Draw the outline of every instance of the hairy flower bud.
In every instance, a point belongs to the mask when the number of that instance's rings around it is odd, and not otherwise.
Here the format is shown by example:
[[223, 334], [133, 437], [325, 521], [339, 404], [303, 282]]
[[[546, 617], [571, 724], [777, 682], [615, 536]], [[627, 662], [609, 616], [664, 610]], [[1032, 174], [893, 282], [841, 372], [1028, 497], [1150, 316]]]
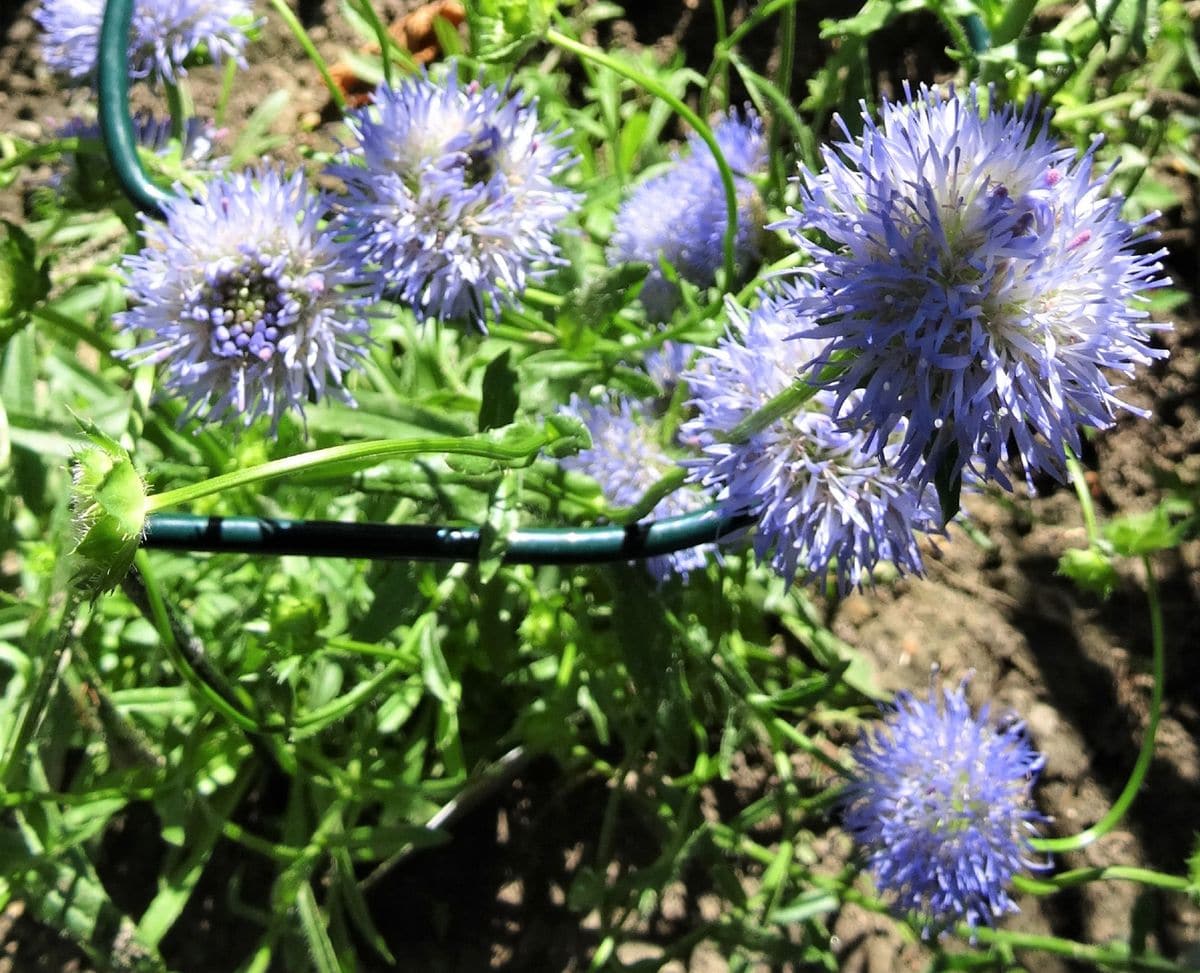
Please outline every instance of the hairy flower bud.
[[74, 581], [81, 589], [97, 595], [116, 586], [128, 571], [141, 540], [147, 506], [147, 490], [127, 451], [91, 424], [86, 424], [85, 434], [90, 443], [74, 455], [71, 462], [73, 481], [73, 524], [78, 540], [72, 552], [75, 562]]

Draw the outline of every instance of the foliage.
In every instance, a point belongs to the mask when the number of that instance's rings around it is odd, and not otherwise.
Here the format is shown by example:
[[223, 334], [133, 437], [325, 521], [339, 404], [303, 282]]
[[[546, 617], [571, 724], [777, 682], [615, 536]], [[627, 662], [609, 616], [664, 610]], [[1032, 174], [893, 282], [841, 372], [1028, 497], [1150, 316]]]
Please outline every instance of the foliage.
[[[905, 18], [934, 17], [963, 82], [993, 83], [998, 104], [1041, 101], [1055, 109], [1050, 136], [1076, 148], [1111, 166], [1129, 221], [1180, 205], [1179, 177], [1197, 177], [1199, 55], [1185, 3], [1075, 3], [1050, 20], [1026, 1], [867, 0], [850, 15], [810, 25], [796, 0], [757, 0], [735, 26], [721, 2], [713, 51], [600, 50], [595, 28], [620, 13], [611, 3], [469, 2], [464, 36], [438, 29], [460, 75], [521, 97], [508, 112], [515, 131], [534, 97], [542, 131], [555, 132], [553, 177], [579, 208], [540, 253], [555, 260], [496, 283], [470, 309], [487, 327], [384, 299], [370, 315], [370, 339], [342, 366], [351, 402], [316, 398], [295, 361], [284, 408], [221, 427], [164, 391], [161, 356], [136, 355], [124, 273], [140, 243], [138, 224], [91, 137], [67, 134], [41, 145], [0, 133], [0, 186], [49, 162], [61, 178], [87, 165], [92, 193], [41, 188], [24, 223], [0, 231], [0, 898], [16, 898], [105, 970], [184, 970], [188, 951], [175, 937], [215, 887], [221, 917], [244, 934], [228, 948], [228, 970], [371, 970], [399, 965], [394, 918], [371, 892], [414, 865], [414, 855], [454, 842], [462, 815], [546, 765], [563, 792], [595, 784], [603, 799], [591, 857], [574, 868], [564, 907], [595, 922], [590, 969], [656, 968], [709, 942], [737, 970], [760, 963], [836, 969], [833, 921], [848, 903], [886, 914], [833, 814], [848, 776], [856, 731], [871, 720], [878, 694], [866, 659], [830, 631], [840, 579], [831, 546], [810, 577], [787, 583], [738, 535], [681, 576], [652, 577], [644, 563], [513, 563], [513, 539], [528, 527], [618, 524], [628, 535], [685, 476], [633, 477], [642, 496], [614, 495], [585, 460], [602, 452], [592, 413], [566, 403], [615, 403], [664, 467], [700, 453], [679, 431], [696, 413], [678, 348], [735, 342], [725, 299], [747, 309], [764, 283], [804, 262], [786, 233], [767, 229], [752, 268], [733, 252], [739, 213], [721, 208], [704, 274], [666, 260], [609, 266], [614, 222], [634, 186], [665, 171], [696, 103], [689, 153], [714, 152], [708, 195], [734, 203], [751, 197], [762, 226], [775, 226], [797, 206], [796, 164], [815, 169], [839, 113], [852, 139], [880, 102], [871, 46]], [[413, 525], [406, 542], [444, 544], [477, 527], [478, 544], [467, 561], [164, 551], [135, 542], [181, 508], [202, 518], [254, 517], [281, 538], [297, 520]], [[1195, 533], [1196, 493], [1181, 486], [1149, 513], [1090, 525], [1088, 548], [1065, 557], [1062, 571], [1105, 596], [1121, 584], [1120, 558], [1146, 559]], [[935, 968], [1017, 969], [1018, 932], [955, 927], [927, 945]], [[146, 901], [133, 908], [110, 888], [108, 835], [140, 814], [152, 818]], [[706, 123], [748, 103], [762, 121], [771, 160], [748, 189]], [[647, 927], [679, 884], [710, 889], [720, 907], [672, 928], [651, 960], [627, 963], [618, 948]], [[240, 168], [277, 147], [267, 129], [285, 100], [273, 98], [203, 166]], [[1041, 936], [1034, 946], [1117, 969], [1140, 969], [1127, 943], [1085, 944]], [[165, 183], [194, 187], [216, 177], [178, 148], [142, 160]], [[762, 420], [745, 442], [813, 392], [783, 384], [737, 417]], [[488, 159], [498, 146], [477, 133], [439, 155], [438, 178]], [[722, 803], [737, 767], [759, 765], [770, 787], [752, 799]], [[820, 62], [793, 86], [797, 24], [821, 37]], [[639, 297], [648, 279], [668, 282], [679, 304], [660, 325]], [[853, 583], [886, 587], [895, 573], [874, 548], [853, 567]], [[1145, 886], [1197, 894], [1197, 853], [1187, 879], [1138, 870]], [[385, 78], [405, 76], [388, 43], [356, 61]], [[774, 31], [777, 71], [751, 56], [751, 32]], [[367, 2], [347, 6], [369, 43], [380, 18]], [[623, 860], [620, 836], [645, 834], [645, 861]], [[186, 132], [188, 99], [169, 89], [175, 135]], [[1148, 592], [1159, 657], [1162, 622], [1151, 572]], [[1162, 313], [1187, 296], [1164, 287], [1150, 307]], [[314, 172], [342, 163], [315, 149], [303, 161]], [[222, 65], [231, 72], [245, 38], [237, 34]], [[1183, 968], [1144, 950], [1148, 969]], [[83, 496], [72, 512], [72, 456]], [[1045, 875], [1046, 895], [1075, 880]], [[917, 936], [921, 917], [897, 916]]]

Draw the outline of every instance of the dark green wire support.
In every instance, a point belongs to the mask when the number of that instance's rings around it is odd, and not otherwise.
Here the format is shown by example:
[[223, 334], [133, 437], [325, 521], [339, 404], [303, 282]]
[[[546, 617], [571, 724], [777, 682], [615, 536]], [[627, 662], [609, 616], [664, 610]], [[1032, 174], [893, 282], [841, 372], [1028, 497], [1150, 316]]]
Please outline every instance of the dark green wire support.
[[98, 69], [99, 115], [100, 130], [112, 168], [123, 191], [139, 209], [161, 216], [164, 204], [171, 198], [170, 193], [152, 181], [142, 166], [137, 151], [137, 142], [129, 113], [128, 42], [131, 27], [133, 0], [108, 0], [103, 17], [99, 46]]
[[[182, 551], [466, 562], [478, 560], [484, 548], [479, 527], [403, 525], [166, 514], [151, 514], [146, 520], [143, 547]], [[518, 529], [501, 542], [505, 562], [531, 564], [580, 564], [648, 558], [720, 540], [750, 526], [755, 519], [747, 514], [727, 515], [711, 507], [692, 514], [626, 526]], [[150, 179], [139, 158], [130, 114], [127, 54], [133, 0], [107, 0], [101, 34], [98, 78], [101, 134], [120, 186], [137, 208], [159, 216], [172, 195]]]
[[[474, 527], [403, 525], [166, 514], [156, 514], [148, 517], [143, 546], [161, 549], [275, 555], [291, 554], [354, 558], [468, 562], [478, 560], [482, 550], [481, 529]], [[717, 541], [751, 525], [756, 519], [749, 514], [723, 515], [714, 507], [690, 514], [627, 526], [616, 525], [584, 528], [534, 528], [513, 530], [503, 541], [503, 560], [507, 563], [534, 564], [577, 564], [642, 559]]]

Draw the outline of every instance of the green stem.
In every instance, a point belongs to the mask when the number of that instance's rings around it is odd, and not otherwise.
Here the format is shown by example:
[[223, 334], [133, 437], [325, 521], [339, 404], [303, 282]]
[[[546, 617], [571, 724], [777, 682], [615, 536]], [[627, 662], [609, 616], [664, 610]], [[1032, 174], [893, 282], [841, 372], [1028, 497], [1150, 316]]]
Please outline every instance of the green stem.
[[223, 126], [233, 88], [233, 84], [239, 68], [237, 61], [231, 57], [225, 60], [220, 91], [213, 115], [213, 124], [218, 128]]
[[[784, 11], [780, 21], [779, 31], [780, 59], [776, 86], [785, 103], [789, 102], [792, 77], [794, 68], [795, 38], [797, 26], [797, 12], [794, 5], [789, 5]], [[775, 161], [773, 168], [777, 186], [782, 196], [782, 189], [786, 184], [787, 168], [783, 160], [783, 153], [777, 151], [781, 141], [784, 122], [782, 113], [776, 112], [772, 119], [769, 132], [768, 158]]]
[[399, 672], [412, 671], [414, 657], [418, 642], [435, 619], [433, 613], [425, 613], [413, 624], [402, 643], [399, 654], [369, 679], [359, 683], [346, 693], [296, 718], [291, 724], [294, 740], [308, 736], [345, 717], [351, 711], [371, 698], [382, 685]]
[[342, 472], [351, 472], [389, 460], [429, 453], [450, 453], [480, 457], [513, 464], [531, 461], [540, 449], [558, 437], [551, 431], [531, 435], [514, 445], [507, 446], [483, 437], [469, 438], [441, 437], [393, 440], [375, 440], [332, 447], [311, 451], [231, 472], [151, 496], [147, 503], [147, 514], [189, 503], [207, 496], [281, 477], [334, 465]]
[[595, 62], [634, 82], [667, 104], [690, 125], [712, 152], [722, 183], [726, 201], [727, 219], [723, 243], [724, 259], [724, 275], [723, 288], [727, 291], [733, 287], [736, 276], [735, 244], [738, 226], [738, 208], [736, 187], [732, 171], [710, 127], [680, 99], [655, 80], [632, 67], [605, 53], [594, 50], [550, 27], [544, 36], [547, 41], [581, 58]]
[[615, 523], [632, 524], [649, 516], [661, 500], [681, 487], [685, 482], [687, 471], [682, 467], [674, 467], [666, 473], [642, 495], [638, 502], [627, 507], [613, 508], [606, 512], [606, 516]]
[[[729, 84], [729, 71], [728, 58], [720, 56], [727, 48], [728, 28], [724, 0], [712, 0], [716, 36], [713, 65], [714, 69], [717, 73], [715, 80], [724, 104], [727, 104], [730, 95]], [[714, 85], [710, 83], [705, 86], [702, 96], [703, 111], [707, 115], [711, 110], [711, 95]]]
[[346, 108], [345, 96], [331, 74], [326, 62], [319, 52], [302, 24], [284, 0], [270, 0], [272, 6], [291, 31], [293, 35], [320, 74], [330, 94], [331, 99], [341, 112]]
[[31, 313], [36, 317], [42, 319], [76, 340], [90, 346], [100, 353], [106, 365], [119, 363], [114, 354], [113, 346], [104, 335], [69, 316], [60, 312], [48, 305], [41, 305], [34, 308]]
[[256, 720], [244, 711], [243, 702], [238, 693], [218, 674], [209, 667], [198, 651], [184, 651], [188, 641], [187, 634], [179, 630], [178, 620], [172, 618], [146, 551], [139, 551], [135, 556], [135, 567], [122, 584], [125, 593], [155, 627], [164, 650], [173, 666], [188, 685], [201, 695], [209, 705], [241, 730], [254, 733], [262, 729]]
[[1085, 478], [1085, 472], [1080, 462], [1068, 448], [1066, 454], [1066, 462], [1067, 470], [1080, 505], [1090, 546], [1096, 546], [1100, 540], [1100, 535], [1094, 506], [1088, 485]]
[[379, 45], [384, 81], [389, 88], [393, 86], [393, 66], [390, 54], [392, 43], [389, 33], [370, 0], [352, 0], [351, 7], [365, 19], [375, 34]]
[[1181, 973], [1182, 969], [1178, 964], [1164, 958], [1151, 955], [1130, 955], [1128, 946], [1122, 943], [1095, 946], [1053, 936], [1019, 932], [1011, 929], [1000, 930], [960, 923], [955, 929], [963, 939], [1001, 947], [1036, 950], [1072, 959], [1093, 969], [1109, 969], [1123, 971], [1162, 971], [1166, 973]]
[[164, 81], [165, 97], [167, 102], [170, 120], [170, 136], [182, 143], [184, 139], [188, 114], [187, 101], [182, 90], [178, 84]]
[[726, 434], [726, 441], [733, 443], [743, 443], [779, 419], [794, 412], [814, 396], [817, 390], [814, 385], [799, 379], [778, 393], [760, 408], [751, 413]]
[[736, 28], [727, 37], [724, 44], [724, 50], [728, 51], [738, 44], [747, 34], [778, 11], [795, 7], [799, 0], [770, 0], [770, 2], [764, 3], [754, 11]]
[[1185, 892], [1190, 890], [1191, 884], [1187, 878], [1131, 866], [1109, 866], [1081, 868], [1061, 873], [1047, 879], [1019, 876], [1014, 877], [1014, 886], [1022, 891], [1037, 895], [1048, 895], [1069, 887], [1073, 887], [1097, 881], [1131, 881], [1143, 885], [1168, 891]]
[[787, 721], [779, 717], [769, 718], [768, 727], [837, 773], [849, 780], [853, 780], [856, 775], [853, 768], [843, 763], [826, 753], [810, 738], [798, 730]]
[[999, 19], [992, 28], [992, 46], [998, 47], [1017, 39], [1031, 18], [1039, 0], [1007, 0], [1002, 6], [1003, 13]]
[[1074, 836], [1038, 839], [1032, 842], [1033, 847], [1041, 852], [1059, 853], [1082, 849], [1108, 833], [1119, 823], [1137, 796], [1154, 756], [1156, 734], [1161, 715], [1165, 680], [1165, 651], [1162, 612], [1158, 588], [1149, 555], [1142, 558], [1146, 579], [1146, 592], [1151, 624], [1153, 683], [1148, 721], [1139, 753], [1129, 780], [1109, 811], [1096, 824]]

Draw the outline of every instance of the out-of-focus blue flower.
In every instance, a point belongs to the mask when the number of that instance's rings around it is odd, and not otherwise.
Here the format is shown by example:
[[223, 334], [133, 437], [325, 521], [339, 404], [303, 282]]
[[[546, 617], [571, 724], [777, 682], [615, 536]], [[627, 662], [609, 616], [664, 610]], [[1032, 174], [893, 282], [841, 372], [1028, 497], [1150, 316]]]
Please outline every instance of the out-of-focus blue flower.
[[[639, 296], [651, 320], [666, 320], [679, 302], [678, 288], [661, 273], [660, 257], [673, 266], [681, 277], [703, 288], [712, 284], [723, 261], [727, 211], [724, 189], [710, 148], [694, 134], [688, 139], [688, 155], [675, 159], [667, 170], [641, 183], [619, 209], [609, 247], [609, 259], [614, 262], [645, 262], [652, 265]], [[748, 177], [760, 173], [766, 166], [766, 142], [761, 119], [748, 107], [743, 116], [733, 114], [716, 125], [713, 133], [734, 175], [738, 201], [738, 230], [735, 241], [736, 266], [744, 274], [758, 257], [763, 217], [761, 199]]]
[[[639, 403], [627, 398], [606, 399], [596, 404], [587, 404], [574, 394], [561, 412], [583, 422], [592, 437], [592, 447], [559, 461], [564, 468], [581, 472], [596, 480], [609, 504], [620, 507], [632, 506], [642, 499], [647, 490], [678, 465], [666, 452], [658, 441], [656, 426], [647, 422]], [[646, 559], [643, 563], [660, 584], [677, 574], [686, 578], [689, 572], [704, 567], [709, 544]], [[693, 512], [703, 505], [705, 499], [691, 489], [680, 489], [666, 496], [654, 507], [650, 516], [659, 519]]]
[[1032, 805], [1032, 790], [1045, 760], [1031, 745], [1020, 722], [997, 727], [990, 722], [988, 706], [974, 717], [965, 696], [965, 683], [954, 689], [933, 690], [926, 701], [900, 692], [883, 725], [865, 733], [854, 751], [859, 777], [846, 788], [844, 825], [864, 850], [879, 890], [893, 897], [897, 910], [919, 914], [932, 928], [963, 920], [972, 926], [989, 925], [1006, 913], [1018, 910], [1007, 892], [1013, 876], [1025, 870], [1045, 867], [1034, 861], [1030, 840], [1044, 817]]
[[644, 359], [643, 366], [648, 375], [662, 390], [665, 395], [672, 395], [695, 351], [695, 346], [690, 343], [667, 340], [661, 347], [647, 354]]
[[242, 172], [208, 182], [195, 199], [180, 195], [166, 205], [165, 222], [143, 219], [144, 249], [124, 261], [134, 306], [115, 318], [122, 328], [150, 332], [149, 339], [126, 354], [137, 360], [164, 364], [164, 388], [186, 397], [189, 412], [214, 421], [230, 413], [248, 425], [260, 415], [270, 415], [272, 430], [286, 410], [302, 414], [305, 404], [329, 394], [350, 402], [343, 380], [368, 345], [367, 296], [349, 283], [343, 248], [331, 230], [318, 227], [330, 201], [310, 191], [302, 173], [289, 178], [269, 167], [258, 173]]
[[704, 457], [687, 461], [692, 479], [715, 491], [719, 503], [730, 511], [756, 510], [759, 518], [753, 543], [759, 560], [768, 560], [789, 583], [799, 572], [821, 580], [833, 565], [841, 591], [865, 584], [878, 562], [891, 562], [901, 571], [923, 572], [915, 532], [941, 532], [935, 491], [905, 482], [889, 464], [897, 450], [888, 445], [881, 456], [866, 450], [867, 435], [835, 419], [833, 392], [819, 391], [796, 412], [775, 421], [742, 443], [729, 442], [726, 434], [794, 382], [801, 371], [824, 350], [823, 342], [791, 336], [810, 328], [814, 322], [794, 310], [811, 287], [801, 283], [781, 295], [765, 297], [750, 315], [730, 303], [730, 333], [713, 349], [705, 351], [685, 375], [697, 414], [683, 425], [680, 439], [700, 447]]
[[[241, 62], [246, 40], [244, 27], [252, 22], [250, 0], [135, 0], [132, 18], [128, 53], [129, 73], [132, 78], [173, 82], [186, 73], [184, 62], [191, 53], [202, 45], [215, 62], [229, 56]], [[104, 0], [43, 0], [33, 15], [43, 32], [43, 57], [52, 71], [76, 83], [91, 82], [97, 68], [100, 31], [105, 5]]]
[[347, 118], [355, 142], [330, 169], [347, 187], [339, 218], [340, 232], [351, 238], [362, 275], [373, 280], [379, 293], [410, 305], [419, 319], [470, 319], [483, 328], [485, 308], [497, 313], [501, 305], [518, 300], [528, 283], [541, 279], [561, 259], [552, 235], [578, 206], [580, 197], [552, 181], [574, 163], [573, 155], [558, 144], [561, 134], [540, 128], [535, 103], [521, 104], [507, 92], [475, 82], [460, 84], [452, 64], [446, 78], [437, 82], [424, 74], [407, 78], [397, 88], [379, 87], [372, 105]]
[[824, 149], [822, 173], [801, 172], [799, 208], [780, 224], [813, 259], [811, 272], [821, 288], [808, 291], [800, 309], [817, 323], [808, 333], [829, 342], [811, 374], [845, 351], [852, 360], [831, 384], [851, 420], [870, 429], [869, 447], [880, 449], [904, 426], [897, 464], [902, 474], [931, 479], [939, 468], [971, 465], [980, 475], [1007, 483], [1002, 467], [1014, 446], [1027, 472], [1065, 476], [1064, 445], [1079, 450], [1079, 424], [1107, 428], [1120, 408], [1137, 411], [1119, 399], [1109, 374], [1125, 375], [1163, 353], [1148, 346], [1152, 325], [1144, 308], [1145, 291], [1168, 283], [1161, 275], [1161, 252], [1138, 253], [1132, 247], [1150, 236], [1120, 217], [1121, 198], [1102, 196], [1108, 174], [1093, 177], [1095, 144], [1081, 157], [1053, 142], [1035, 104], [1020, 112], [997, 104], [990, 94], [982, 107], [976, 88], [944, 96], [923, 87], [901, 104], [885, 103], [878, 126], [864, 111], [864, 133]]
[[[185, 121], [181, 147], [181, 159], [186, 164], [199, 165], [210, 161], [214, 146], [221, 133], [211, 122], [193, 115]], [[140, 110], [131, 117], [135, 138], [138, 145], [156, 154], [164, 154], [171, 146], [172, 121], [168, 118], [155, 116], [152, 112]], [[102, 139], [99, 123], [76, 117], [68, 120], [56, 132], [57, 138]]]

